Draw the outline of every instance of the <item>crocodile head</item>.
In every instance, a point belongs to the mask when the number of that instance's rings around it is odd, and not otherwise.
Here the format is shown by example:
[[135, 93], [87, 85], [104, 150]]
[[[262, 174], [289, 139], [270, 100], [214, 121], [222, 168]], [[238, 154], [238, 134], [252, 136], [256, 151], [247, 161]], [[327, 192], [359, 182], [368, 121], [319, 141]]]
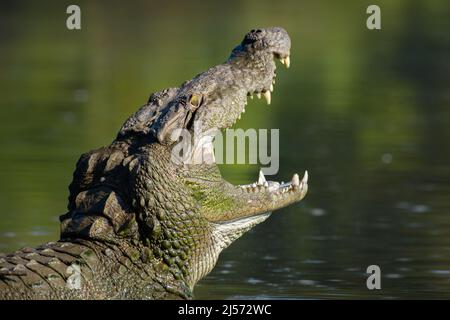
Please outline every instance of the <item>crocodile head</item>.
[[[150, 263], [166, 266], [157, 270], [168, 270], [177, 279], [182, 279], [190, 289], [213, 268], [221, 251], [252, 227], [268, 218], [271, 212], [301, 200], [306, 195], [308, 187], [308, 176], [306, 171], [302, 179], [295, 173], [288, 183], [267, 181], [262, 172], [254, 183], [243, 185], [234, 185], [223, 179], [215, 162], [212, 143], [201, 144], [194, 139], [192, 148], [184, 156], [183, 161], [174, 161], [173, 155], [187, 131], [194, 138], [199, 124], [201, 137], [213, 138], [217, 131], [231, 127], [245, 110], [248, 98], [255, 94], [264, 97], [270, 105], [275, 75], [277, 59], [289, 68], [290, 38], [283, 28], [254, 29], [246, 34], [242, 42], [234, 48], [227, 61], [196, 76], [179, 87], [167, 89], [151, 95], [148, 102], [125, 122], [116, 139], [110, 146], [85, 154], [78, 163], [70, 189], [69, 213], [62, 217], [62, 237], [78, 237], [84, 232], [84, 237], [110, 240], [115, 237], [129, 237], [150, 249]], [[101, 216], [101, 223], [91, 216]]]
[[233, 49], [227, 61], [196, 76], [182, 85], [167, 102], [167, 107], [163, 108], [150, 130], [161, 145], [176, 146], [184, 130], [190, 133], [190, 137], [197, 135], [202, 137], [195, 142], [187, 139], [193, 146], [189, 155], [184, 157], [184, 166], [179, 170], [183, 187], [192, 195], [197, 207], [198, 216], [203, 220], [202, 224], [207, 232], [203, 244], [196, 244], [202, 249], [194, 260], [192, 284], [212, 269], [220, 252], [237, 238], [255, 225], [265, 220], [272, 211], [301, 200], [305, 196], [308, 186], [308, 175], [306, 171], [302, 179], [295, 173], [288, 184], [274, 181], [267, 181], [261, 170], [256, 182], [244, 185], [232, 185], [223, 179], [215, 162], [212, 138], [217, 131], [231, 127], [241, 116], [250, 98], [254, 95], [261, 96], [270, 104], [276, 76], [276, 61], [279, 60], [288, 68], [290, 64], [290, 51], [291, 41], [286, 31], [280, 27], [279, 28], [255, 29], [246, 34], [241, 43]]
[[205, 133], [228, 128], [232, 126], [245, 110], [247, 99], [255, 94], [259, 97], [263, 96], [269, 105], [271, 101], [271, 95], [276, 75], [276, 67], [275, 60], [279, 59], [288, 68], [290, 64], [290, 39], [286, 31], [281, 28], [271, 28], [267, 29], [255, 29], [246, 34], [242, 42], [234, 48], [226, 63], [213, 67], [183, 84], [173, 99], [168, 103], [168, 107], [163, 111], [153, 126], [153, 130], [160, 143], [172, 143], [178, 140], [181, 127], [192, 131], [196, 122], [201, 128], [201, 132]]

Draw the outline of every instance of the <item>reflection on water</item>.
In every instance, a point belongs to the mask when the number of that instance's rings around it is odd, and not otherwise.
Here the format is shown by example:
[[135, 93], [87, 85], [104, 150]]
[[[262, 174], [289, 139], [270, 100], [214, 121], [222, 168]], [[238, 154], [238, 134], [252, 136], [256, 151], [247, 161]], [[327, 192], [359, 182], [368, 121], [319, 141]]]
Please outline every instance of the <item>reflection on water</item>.
[[[68, 186], [75, 163], [82, 152], [109, 143], [126, 117], [145, 102], [150, 92], [178, 84], [214, 64], [221, 62], [246, 31], [256, 26], [282, 25], [290, 32], [293, 43], [290, 70], [280, 68], [270, 108], [259, 101], [252, 101], [239, 124], [243, 128], [280, 128], [280, 172], [275, 179], [287, 179], [293, 172], [308, 169], [310, 173], [310, 192], [302, 203], [279, 211], [224, 251], [214, 271], [199, 284], [195, 291], [198, 298], [287, 298], [359, 298], [450, 297], [450, 78], [449, 5], [444, 1], [382, 4], [383, 30], [374, 32], [365, 29], [365, 7], [360, 4], [338, 4], [331, 1], [309, 4], [252, 1], [248, 2], [157, 4], [142, 1], [127, 5], [122, 2], [95, 3], [79, 1], [83, 14], [83, 31], [71, 32], [65, 29], [65, 3], [2, 2], [0, 13], [0, 147], [0, 251], [8, 251], [54, 239], [58, 237], [58, 215], [65, 211]], [[256, 180], [257, 166], [235, 166], [223, 165], [224, 176], [235, 184]], [[382, 291], [366, 290], [366, 267], [372, 264], [380, 265], [382, 272]], [[185, 18], [206, 10], [201, 20]]]

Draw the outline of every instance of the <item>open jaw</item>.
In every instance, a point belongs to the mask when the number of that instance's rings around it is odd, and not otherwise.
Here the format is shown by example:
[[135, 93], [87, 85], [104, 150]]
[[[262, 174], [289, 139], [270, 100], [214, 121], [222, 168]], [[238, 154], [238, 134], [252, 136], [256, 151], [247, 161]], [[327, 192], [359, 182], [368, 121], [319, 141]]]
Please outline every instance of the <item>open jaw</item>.
[[[302, 193], [306, 193], [308, 185], [308, 171], [305, 171], [301, 180], [297, 173], [294, 174], [289, 182], [267, 181], [262, 170], [260, 168], [258, 180], [250, 184], [238, 185], [239, 188], [248, 193], [260, 193], [265, 192], [273, 194], [275, 198], [280, 197], [280, 198], [291, 193], [301, 192]], [[264, 89], [260, 91], [247, 92], [247, 98], [253, 99], [253, 94], [255, 94], [260, 100], [263, 96], [269, 106], [271, 103], [271, 94], [274, 90], [276, 74], [274, 70], [271, 84], [268, 89]], [[290, 64], [290, 56], [288, 55], [283, 57], [276, 53], [274, 53], [274, 58], [279, 59], [282, 64], [289, 68]], [[235, 120], [241, 119], [242, 114], [245, 113], [245, 107], [248, 102], [246, 98], [241, 112]]]
[[[238, 185], [233, 185], [225, 181], [226, 188], [232, 196], [234, 205], [231, 209], [221, 213], [217, 212], [209, 216], [210, 222], [219, 223], [221, 232], [226, 232], [231, 230], [238, 226], [244, 230], [266, 219], [269, 215], [271, 211], [279, 209], [303, 199], [307, 192], [308, 188], [308, 173], [306, 170], [302, 178], [296, 172], [288, 182], [268, 181], [264, 175], [263, 170], [259, 170], [259, 175], [256, 181], [248, 184]], [[247, 98], [255, 94], [259, 97], [265, 97], [267, 103], [271, 103], [271, 96], [270, 94], [273, 90], [273, 81], [275, 73], [271, 76], [272, 84], [265, 90], [246, 92], [246, 96], [239, 107], [241, 111], [233, 120], [229, 128], [240, 118], [241, 114], [245, 112], [245, 106], [247, 103]], [[209, 158], [209, 163], [215, 165], [214, 150], [212, 142], [203, 146], [203, 159]], [[285, 56], [282, 60], [286, 66], [289, 66], [289, 57]]]

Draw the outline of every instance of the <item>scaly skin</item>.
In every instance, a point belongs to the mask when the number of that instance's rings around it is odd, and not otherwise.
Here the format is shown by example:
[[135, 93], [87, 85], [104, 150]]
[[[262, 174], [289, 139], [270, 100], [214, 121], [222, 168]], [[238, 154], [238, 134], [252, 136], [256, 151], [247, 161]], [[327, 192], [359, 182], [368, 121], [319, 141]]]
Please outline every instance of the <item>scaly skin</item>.
[[200, 74], [176, 88], [167, 89], [153, 94], [147, 103], [126, 121], [115, 140], [110, 145], [82, 155], [77, 164], [70, 187], [68, 212], [61, 216], [61, 236], [58, 242], [45, 244], [36, 248], [27, 248], [0, 257], [0, 297], [6, 299], [190, 299], [196, 283], [213, 268], [221, 251], [255, 225], [267, 219], [272, 211], [300, 201], [307, 192], [307, 173], [301, 182], [297, 174], [293, 176], [291, 183], [281, 184], [266, 180], [261, 172], [257, 183], [235, 187], [223, 179], [213, 157], [212, 145], [194, 142], [193, 149], [181, 160], [174, 160], [173, 153], [181, 136], [177, 129], [184, 129], [189, 133], [194, 133], [196, 123], [201, 123], [200, 132], [205, 137], [213, 137], [214, 131], [230, 127], [244, 110], [249, 95], [262, 93], [269, 103], [275, 75], [275, 57], [289, 66], [290, 38], [282, 28], [254, 29], [247, 34], [241, 44], [235, 48], [227, 61]]

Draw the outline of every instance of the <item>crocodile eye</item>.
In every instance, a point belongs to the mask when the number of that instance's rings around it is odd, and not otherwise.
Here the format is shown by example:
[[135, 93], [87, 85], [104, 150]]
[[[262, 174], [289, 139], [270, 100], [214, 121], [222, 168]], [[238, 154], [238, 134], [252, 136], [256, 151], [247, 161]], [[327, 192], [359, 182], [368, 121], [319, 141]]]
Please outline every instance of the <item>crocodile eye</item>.
[[196, 108], [198, 108], [200, 105], [202, 101], [202, 96], [198, 94], [192, 94], [190, 98], [189, 99], [189, 103]]

